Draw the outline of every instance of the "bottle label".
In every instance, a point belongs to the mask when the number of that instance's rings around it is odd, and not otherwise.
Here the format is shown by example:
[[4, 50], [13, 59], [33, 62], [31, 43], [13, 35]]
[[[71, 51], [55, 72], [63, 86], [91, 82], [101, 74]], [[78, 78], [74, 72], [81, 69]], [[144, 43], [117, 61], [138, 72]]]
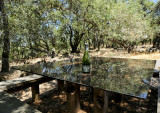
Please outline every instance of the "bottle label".
[[86, 73], [90, 73], [90, 65], [82, 65], [82, 72]]

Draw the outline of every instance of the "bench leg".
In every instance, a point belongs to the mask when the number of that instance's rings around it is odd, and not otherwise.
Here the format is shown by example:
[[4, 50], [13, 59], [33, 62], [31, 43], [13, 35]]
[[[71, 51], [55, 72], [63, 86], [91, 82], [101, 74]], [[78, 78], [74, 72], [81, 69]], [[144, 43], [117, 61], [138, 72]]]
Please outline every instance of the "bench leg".
[[67, 96], [67, 113], [78, 113], [80, 110], [80, 85], [74, 84], [67, 82], [66, 81], [67, 88], [67, 92], [66, 90]]
[[62, 80], [57, 80], [58, 84], [58, 91], [61, 93], [63, 91], [64, 87], [64, 81]]
[[101, 90], [96, 88], [94, 88], [94, 113], [108, 113], [108, 92], [106, 91]]
[[32, 101], [35, 102], [39, 102], [40, 101], [39, 94], [39, 85], [36, 85], [31, 87], [32, 91]]

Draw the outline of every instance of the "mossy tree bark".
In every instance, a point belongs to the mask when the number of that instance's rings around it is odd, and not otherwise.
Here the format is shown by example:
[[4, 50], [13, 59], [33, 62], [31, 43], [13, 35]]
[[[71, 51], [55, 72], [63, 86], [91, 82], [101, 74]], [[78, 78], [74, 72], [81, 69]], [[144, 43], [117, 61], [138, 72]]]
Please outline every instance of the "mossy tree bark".
[[5, 10], [4, 0], [1, 0], [0, 3], [0, 11], [2, 15], [3, 19], [2, 18], [3, 22], [3, 30], [4, 34], [3, 41], [4, 45], [3, 46], [2, 61], [2, 65], [1, 72], [8, 72], [9, 70], [9, 58], [10, 48], [10, 44], [9, 33], [10, 35], [9, 29], [8, 18], [6, 13]]

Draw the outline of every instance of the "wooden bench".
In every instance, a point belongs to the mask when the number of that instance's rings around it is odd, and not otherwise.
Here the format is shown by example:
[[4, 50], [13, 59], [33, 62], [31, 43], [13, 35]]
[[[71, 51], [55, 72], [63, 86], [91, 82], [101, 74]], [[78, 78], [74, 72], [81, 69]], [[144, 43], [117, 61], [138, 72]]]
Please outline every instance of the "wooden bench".
[[39, 95], [39, 84], [53, 80], [53, 78], [46, 77], [39, 75], [34, 74], [32, 75], [31, 75], [24, 77], [17, 78], [12, 80], [8, 80], [0, 82], [0, 113], [41, 113], [41, 112], [33, 108], [27, 104], [21, 101], [14, 97], [10, 94], [7, 93], [12, 93], [26, 88], [31, 87], [32, 91], [32, 99], [34, 102], [38, 102], [40, 100]]
[[3, 90], [9, 93], [12, 93], [26, 88], [31, 87], [32, 91], [32, 100], [35, 102], [39, 101], [39, 84], [53, 80], [53, 78], [45, 77], [40, 75], [32, 74], [34, 75], [25, 76], [27, 77], [22, 77], [11, 80], [4, 81], [0, 82], [0, 90]]

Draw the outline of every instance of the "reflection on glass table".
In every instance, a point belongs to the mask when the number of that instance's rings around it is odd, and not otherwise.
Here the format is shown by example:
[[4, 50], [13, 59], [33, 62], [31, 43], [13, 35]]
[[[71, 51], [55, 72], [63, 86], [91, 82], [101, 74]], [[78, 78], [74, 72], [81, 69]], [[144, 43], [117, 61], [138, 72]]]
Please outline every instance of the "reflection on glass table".
[[39, 62], [38, 63], [31, 65], [27, 65], [16, 67], [14, 67], [14, 68], [41, 75], [55, 78], [56, 79], [65, 81], [70, 83], [87, 86], [92, 87], [99, 92], [103, 91], [110, 92], [114, 92], [140, 98], [146, 98], [149, 90], [149, 85], [151, 78], [153, 74], [153, 70], [155, 66], [156, 61], [152, 60], [143, 60], [133, 59], [113, 58], [93, 57], [91, 59], [91, 73], [87, 75], [83, 74], [82, 71], [82, 64], [81, 59], [75, 59], [71, 61], [69, 60], [54, 62], [47, 62], [49, 63]]

